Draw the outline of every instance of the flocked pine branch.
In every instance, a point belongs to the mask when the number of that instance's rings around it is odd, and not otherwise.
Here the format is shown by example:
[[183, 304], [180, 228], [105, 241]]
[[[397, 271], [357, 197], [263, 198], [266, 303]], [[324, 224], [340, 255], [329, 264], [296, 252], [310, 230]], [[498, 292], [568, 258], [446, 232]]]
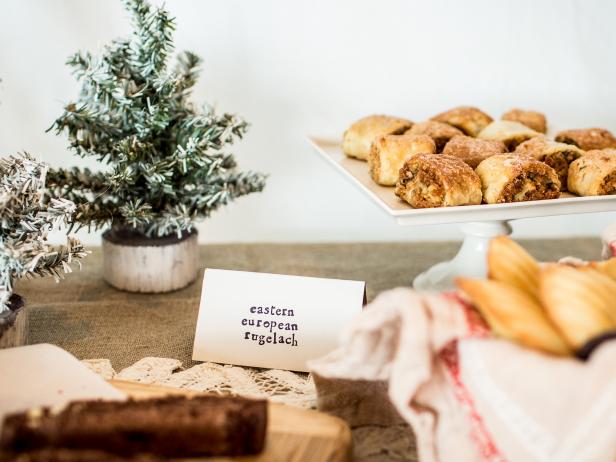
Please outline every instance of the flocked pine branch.
[[73, 55], [67, 63], [82, 86], [78, 100], [69, 104], [50, 129], [67, 134], [72, 150], [81, 157], [93, 157], [108, 165], [104, 172], [94, 173], [86, 169], [53, 170], [48, 173], [48, 187], [52, 193], [74, 201], [78, 208], [73, 219], [78, 225], [99, 228], [109, 225], [132, 228], [148, 236], [159, 236], [193, 230], [195, 221], [209, 216], [212, 211], [236, 198], [264, 189], [265, 178], [262, 174], [237, 172], [234, 157], [226, 148], [246, 133], [247, 123], [234, 114], [219, 114], [209, 105], [198, 109], [188, 100], [199, 75], [200, 57], [190, 52], [178, 53], [175, 64], [169, 65], [173, 44], [174, 21], [164, 9], [153, 7], [144, 0], [124, 0], [126, 9], [130, 13], [134, 30], [129, 38], [116, 40], [107, 45], [99, 57], [83, 51]]
[[61, 278], [63, 273], [71, 271], [70, 263], [87, 255], [78, 239], [68, 237], [66, 246], [52, 247], [47, 241], [47, 235], [53, 228], [68, 222], [75, 210], [75, 205], [69, 200], [62, 198], [44, 198], [44, 191], [47, 166], [29, 154], [25, 153], [20, 155], [0, 159], [0, 313], [8, 308], [7, 304], [12, 293], [14, 280], [20, 278], [33, 275], [44, 276], [50, 275], [57, 279]]

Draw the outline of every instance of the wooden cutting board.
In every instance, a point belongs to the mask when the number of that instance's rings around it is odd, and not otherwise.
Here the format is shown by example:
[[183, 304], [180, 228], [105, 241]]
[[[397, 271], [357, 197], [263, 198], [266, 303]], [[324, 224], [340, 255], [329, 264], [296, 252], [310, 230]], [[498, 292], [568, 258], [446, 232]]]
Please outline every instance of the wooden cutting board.
[[[320, 412], [298, 408], [293, 406], [275, 403], [269, 403], [269, 419], [266, 446], [263, 452], [257, 456], [231, 458], [227, 457], [217, 458], [190, 459], [195, 460], [213, 462], [228, 462], [233, 461], [256, 462], [341, 462], [349, 460], [351, 451], [351, 433], [347, 424], [340, 419]], [[136, 399], [144, 399], [169, 395], [180, 395], [193, 396], [199, 393], [184, 390], [123, 381], [111, 380], [110, 383], [119, 390]]]
[[[173, 394], [192, 395], [197, 393], [131, 382], [113, 381], [107, 382], [94, 373], [69, 353], [53, 345], [41, 344], [9, 349], [0, 350], [0, 426], [5, 415], [41, 406], [61, 406], [73, 400], [92, 399], [123, 400], [127, 395], [139, 399]], [[203, 458], [198, 461], [219, 462], [225, 461], [264, 462], [341, 462], [349, 459], [351, 444], [351, 433], [346, 423], [340, 419], [318, 412], [281, 404], [269, 403], [269, 420], [266, 447], [263, 453], [257, 457], [234, 458]]]

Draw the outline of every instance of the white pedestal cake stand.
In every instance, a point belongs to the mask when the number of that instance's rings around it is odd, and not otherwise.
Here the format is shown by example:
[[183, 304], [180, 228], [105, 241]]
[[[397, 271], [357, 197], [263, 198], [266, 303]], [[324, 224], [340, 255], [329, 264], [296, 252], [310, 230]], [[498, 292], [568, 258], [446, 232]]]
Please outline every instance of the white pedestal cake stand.
[[452, 260], [439, 263], [417, 276], [413, 283], [413, 288], [425, 290], [447, 290], [454, 287], [453, 281], [456, 276], [486, 277], [486, 253], [489, 240], [497, 235], [508, 235], [512, 231], [509, 221], [517, 219], [572, 214], [616, 211], [616, 195], [606, 196], [578, 197], [564, 192], [559, 199], [501, 204], [448, 207], [424, 209], [415, 209], [396, 197], [391, 187], [380, 186], [373, 182], [369, 174], [366, 162], [346, 157], [340, 148], [339, 141], [309, 136], [308, 141], [318, 154], [349, 180], [402, 226], [459, 223], [464, 236], [462, 246], [457, 254]]

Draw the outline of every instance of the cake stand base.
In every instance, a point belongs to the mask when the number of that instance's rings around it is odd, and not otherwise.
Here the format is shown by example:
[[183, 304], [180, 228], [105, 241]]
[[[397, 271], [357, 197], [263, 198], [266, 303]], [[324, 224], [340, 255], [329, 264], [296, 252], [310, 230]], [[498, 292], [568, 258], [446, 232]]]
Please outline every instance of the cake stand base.
[[464, 234], [464, 239], [461, 247], [457, 254], [452, 260], [439, 263], [430, 268], [416, 277], [413, 282], [414, 289], [419, 290], [442, 291], [450, 290], [455, 288], [454, 279], [460, 276], [468, 277], [485, 278], [487, 270], [487, 250], [490, 239], [497, 236], [511, 234], [512, 228], [507, 221], [487, 221], [461, 224], [460, 228]]

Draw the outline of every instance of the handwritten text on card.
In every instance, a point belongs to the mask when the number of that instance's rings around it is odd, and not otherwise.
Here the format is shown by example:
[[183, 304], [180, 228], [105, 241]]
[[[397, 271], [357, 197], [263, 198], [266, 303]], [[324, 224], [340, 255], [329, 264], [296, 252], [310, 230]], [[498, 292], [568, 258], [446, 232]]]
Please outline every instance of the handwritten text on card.
[[337, 346], [340, 333], [362, 309], [366, 285], [360, 281], [354, 281], [226, 270], [206, 269], [204, 277], [193, 350], [193, 359], [227, 364], [301, 371], [307, 371], [307, 361], [327, 354]]

